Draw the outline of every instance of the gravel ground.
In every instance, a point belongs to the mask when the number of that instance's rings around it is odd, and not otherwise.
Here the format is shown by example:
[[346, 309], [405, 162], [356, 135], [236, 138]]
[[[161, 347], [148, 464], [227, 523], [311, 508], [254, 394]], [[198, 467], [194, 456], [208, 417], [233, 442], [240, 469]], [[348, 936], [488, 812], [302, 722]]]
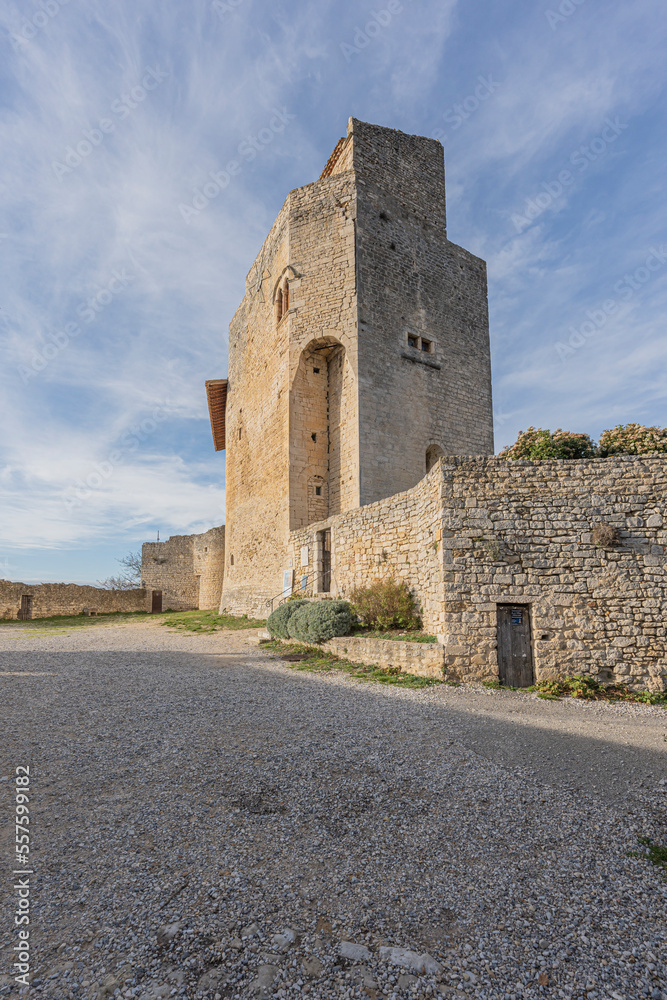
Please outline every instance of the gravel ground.
[[[150, 622], [56, 630], [21, 626], [0, 627], [2, 857], [4, 862], [0, 997], [97, 998], [363, 998], [415, 997], [667, 999], [665, 960], [667, 881], [656, 866], [631, 854], [640, 835], [666, 844], [667, 711], [654, 707], [538, 701], [532, 695], [447, 686], [417, 691], [362, 684], [343, 675], [299, 673], [274, 660], [247, 633], [179, 634]], [[32, 988], [19, 990], [13, 981], [16, 893], [12, 888], [14, 775], [18, 765], [30, 765]]]

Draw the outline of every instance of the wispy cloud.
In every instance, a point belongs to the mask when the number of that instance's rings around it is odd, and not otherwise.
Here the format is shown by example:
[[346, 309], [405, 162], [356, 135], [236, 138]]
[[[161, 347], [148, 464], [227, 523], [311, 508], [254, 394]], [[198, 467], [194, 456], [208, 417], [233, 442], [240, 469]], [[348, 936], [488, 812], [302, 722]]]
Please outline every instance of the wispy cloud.
[[[80, 550], [77, 578], [99, 579], [115, 569], [84, 554], [102, 540], [120, 550], [159, 522], [165, 534], [221, 522], [225, 463], [212, 451], [202, 382], [227, 371], [227, 325], [243, 293], [245, 276], [288, 190], [316, 179], [349, 115], [426, 135], [441, 129], [447, 150], [449, 236], [488, 260], [499, 447], [530, 423], [593, 431], [629, 418], [666, 423], [663, 335], [667, 279], [661, 271], [563, 367], [553, 346], [603, 302], [624, 270], [635, 268], [652, 245], [664, 243], [664, 125], [657, 101], [665, 85], [664, 48], [667, 27], [659, 0], [614, 7], [588, 0], [553, 31], [544, 5], [506, 4], [501, 12], [448, 0], [392, 0], [392, 5], [303, 0], [292, 6], [260, 0], [151, 4], [146, 1], [28, 4], [0, 0], [0, 190], [0, 308], [2, 413], [0, 417], [0, 555], [21, 576], [21, 546], [41, 546], [56, 559], [67, 550]], [[117, 463], [108, 461], [120, 440], [168, 399], [170, 416]], [[571, 162], [572, 153], [602, 134], [606, 119], [619, 118], [628, 128], [584, 169]], [[566, 168], [574, 179], [519, 231], [511, 220]], [[498, 84], [455, 130], [445, 122], [446, 111], [475, 94], [481, 76]], [[62, 503], [78, 479], [91, 494], [74, 510]], [[93, 488], [85, 482], [106, 462], [114, 469]], [[204, 186], [226, 172], [231, 176], [218, 192]], [[367, 38], [348, 58], [341, 47]], [[276, 108], [286, 119], [274, 129]], [[180, 205], [196, 210], [186, 220]]]

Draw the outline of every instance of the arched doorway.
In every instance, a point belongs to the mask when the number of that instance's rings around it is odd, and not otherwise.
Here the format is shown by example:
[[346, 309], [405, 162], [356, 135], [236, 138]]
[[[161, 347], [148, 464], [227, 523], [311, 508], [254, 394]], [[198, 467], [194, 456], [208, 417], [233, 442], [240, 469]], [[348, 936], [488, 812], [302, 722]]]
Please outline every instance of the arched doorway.
[[443, 457], [445, 453], [441, 446], [434, 443], [427, 448], [425, 459], [425, 469], [426, 473], [430, 472], [439, 459]]

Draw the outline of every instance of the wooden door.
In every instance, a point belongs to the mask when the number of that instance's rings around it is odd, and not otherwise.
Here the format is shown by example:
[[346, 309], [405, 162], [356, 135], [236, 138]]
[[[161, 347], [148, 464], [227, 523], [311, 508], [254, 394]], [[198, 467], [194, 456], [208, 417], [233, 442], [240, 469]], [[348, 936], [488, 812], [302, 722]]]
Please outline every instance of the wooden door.
[[525, 605], [512, 604], [497, 606], [497, 629], [499, 678], [501, 683], [511, 687], [521, 688], [533, 685], [534, 679], [529, 606]]
[[162, 590], [152, 590], [152, 605], [151, 609], [152, 613], [162, 613]]
[[21, 598], [21, 606], [17, 617], [22, 620], [31, 620], [33, 611], [33, 595], [23, 595]]
[[322, 567], [321, 592], [327, 593], [330, 592], [331, 582], [331, 533], [330, 529], [326, 529], [321, 533], [322, 539]]

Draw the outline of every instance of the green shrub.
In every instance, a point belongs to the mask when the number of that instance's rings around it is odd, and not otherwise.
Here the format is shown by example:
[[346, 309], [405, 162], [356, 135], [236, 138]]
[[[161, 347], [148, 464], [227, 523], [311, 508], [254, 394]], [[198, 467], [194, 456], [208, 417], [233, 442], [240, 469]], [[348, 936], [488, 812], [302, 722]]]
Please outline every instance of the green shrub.
[[352, 608], [366, 626], [375, 628], [386, 629], [396, 628], [406, 630], [420, 629], [421, 625], [414, 598], [406, 584], [397, 582], [391, 578], [374, 583], [364, 588], [357, 588], [351, 595]]
[[269, 615], [267, 622], [267, 628], [273, 638], [288, 639], [290, 636], [288, 630], [288, 623], [293, 614], [309, 601], [302, 600], [291, 600], [282, 604]]
[[626, 425], [619, 425], [613, 428], [602, 432], [599, 444], [599, 454], [603, 457], [620, 454], [645, 454], [657, 452], [662, 453], [667, 452], [667, 428], [651, 427], [631, 423]]
[[290, 637], [306, 643], [319, 643], [336, 636], [349, 635], [357, 619], [347, 601], [328, 601], [307, 602], [288, 620], [288, 628]]
[[547, 429], [529, 427], [526, 432], [520, 431], [516, 442], [502, 450], [498, 457], [510, 460], [528, 459], [528, 460], [593, 458], [596, 454], [595, 445], [588, 434], [568, 432], [558, 429], [553, 433]]

